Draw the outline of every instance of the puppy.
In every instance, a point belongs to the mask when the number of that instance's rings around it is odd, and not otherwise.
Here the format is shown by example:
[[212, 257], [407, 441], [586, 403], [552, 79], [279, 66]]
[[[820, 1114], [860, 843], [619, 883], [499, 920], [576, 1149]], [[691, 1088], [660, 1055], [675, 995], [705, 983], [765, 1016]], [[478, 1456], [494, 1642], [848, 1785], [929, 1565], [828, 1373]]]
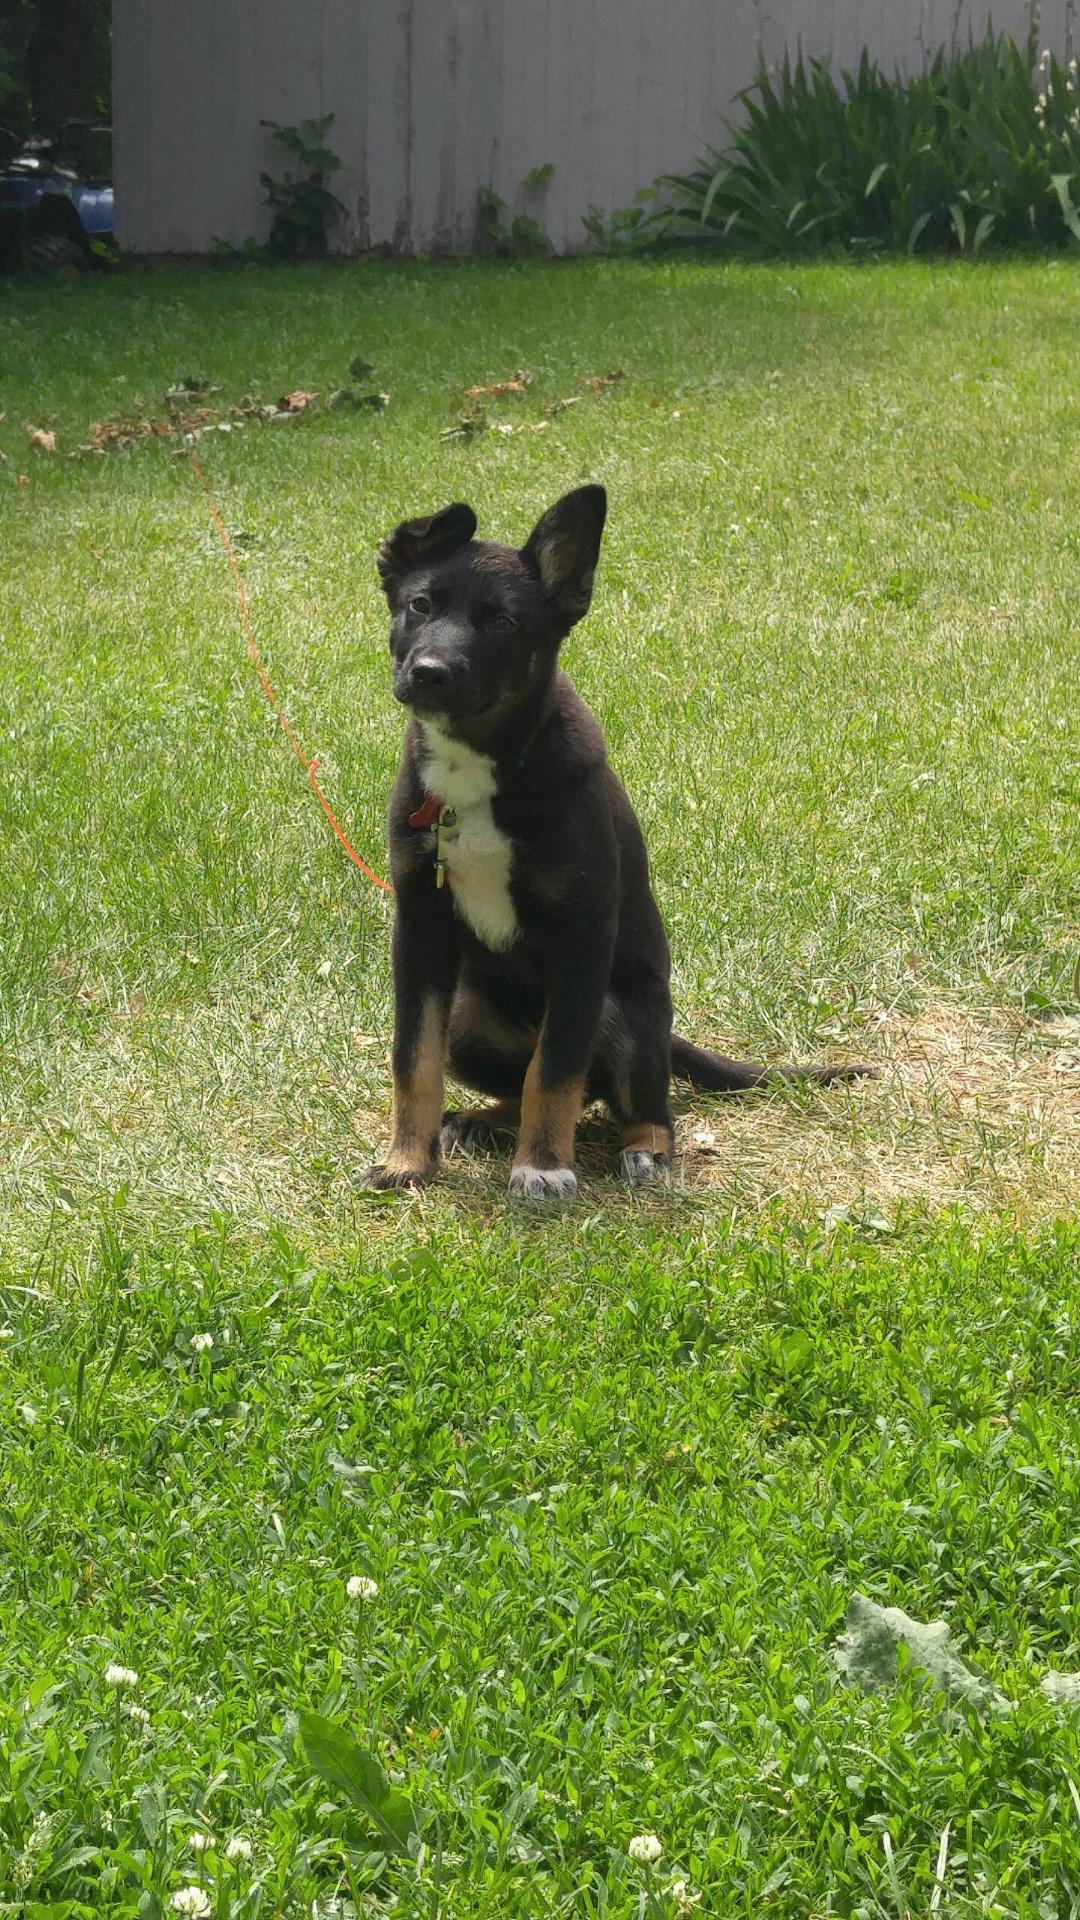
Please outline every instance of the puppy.
[[[521, 549], [475, 539], [476, 514], [464, 503], [400, 524], [379, 546], [377, 564], [390, 609], [394, 696], [411, 714], [389, 812], [391, 865], [396, 897], [393, 955], [395, 999], [393, 1134], [385, 1159], [368, 1170], [364, 1184], [376, 1188], [416, 1187], [432, 1179], [440, 1151], [490, 1144], [503, 1131], [518, 1135], [508, 1191], [537, 1202], [565, 1202], [576, 1193], [573, 1136], [584, 1106], [603, 1100], [621, 1129], [621, 1171], [634, 1187], [667, 1175], [674, 1143], [668, 1091], [673, 1073], [706, 1090], [733, 1093], [781, 1077], [827, 1082], [871, 1071], [860, 1067], [766, 1068], [701, 1049], [672, 1033], [669, 946], [651, 889], [645, 845], [630, 800], [607, 762], [600, 727], [557, 664], [561, 642], [589, 607], [606, 512], [604, 488], [590, 484], [563, 496], [540, 520]], [[495, 1101], [476, 1111], [443, 1113], [443, 1079], [447, 1063], [456, 1079]]]

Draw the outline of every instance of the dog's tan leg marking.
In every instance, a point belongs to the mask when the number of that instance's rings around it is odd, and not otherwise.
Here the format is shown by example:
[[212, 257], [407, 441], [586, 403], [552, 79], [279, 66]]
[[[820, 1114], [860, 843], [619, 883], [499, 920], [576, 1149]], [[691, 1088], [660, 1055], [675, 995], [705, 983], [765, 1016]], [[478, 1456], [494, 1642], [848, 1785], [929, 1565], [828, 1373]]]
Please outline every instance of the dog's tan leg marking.
[[647, 1123], [632, 1123], [622, 1130], [622, 1151], [627, 1152], [643, 1152], [670, 1156], [673, 1152], [674, 1138], [672, 1129], [664, 1125], [654, 1125]]
[[446, 1018], [436, 997], [428, 996], [424, 1001], [420, 1027], [408, 1072], [395, 1080], [392, 1140], [381, 1169], [390, 1179], [387, 1184], [421, 1182], [429, 1178], [434, 1169], [436, 1145], [441, 1122], [446, 1045]]
[[668, 1125], [636, 1122], [623, 1127], [622, 1134], [621, 1170], [624, 1177], [632, 1186], [646, 1186], [668, 1178], [674, 1147], [674, 1132]]
[[575, 1077], [555, 1087], [542, 1086], [540, 1069], [541, 1047], [537, 1047], [526, 1074], [521, 1101], [521, 1128], [510, 1181], [510, 1194], [537, 1199], [570, 1199], [576, 1192], [576, 1179], [572, 1171], [574, 1133], [583, 1108], [584, 1076]]

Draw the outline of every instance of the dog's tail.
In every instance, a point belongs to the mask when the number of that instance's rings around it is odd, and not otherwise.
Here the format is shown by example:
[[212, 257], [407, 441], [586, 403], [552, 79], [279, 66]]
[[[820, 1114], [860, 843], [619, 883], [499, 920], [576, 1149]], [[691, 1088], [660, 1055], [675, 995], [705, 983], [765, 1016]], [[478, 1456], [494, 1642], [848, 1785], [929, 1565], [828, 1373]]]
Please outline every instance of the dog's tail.
[[787, 1065], [767, 1065], [737, 1060], [696, 1046], [680, 1036], [672, 1035], [672, 1073], [701, 1089], [721, 1093], [734, 1093], [777, 1082], [828, 1084], [877, 1076], [878, 1070], [870, 1065], [830, 1065], [802, 1067]]

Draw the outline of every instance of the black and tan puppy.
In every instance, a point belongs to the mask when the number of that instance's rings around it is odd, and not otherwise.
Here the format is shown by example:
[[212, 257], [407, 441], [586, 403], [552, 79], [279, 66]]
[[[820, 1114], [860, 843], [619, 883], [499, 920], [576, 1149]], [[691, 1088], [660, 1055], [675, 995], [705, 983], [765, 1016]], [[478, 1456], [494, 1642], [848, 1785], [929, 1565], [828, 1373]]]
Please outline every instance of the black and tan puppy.
[[[668, 1086], [673, 1072], [704, 1088], [730, 1093], [781, 1075], [827, 1081], [865, 1071], [857, 1068], [772, 1069], [727, 1059], [672, 1035], [668, 944], [650, 885], [646, 850], [629, 798], [607, 763], [600, 728], [557, 665], [561, 641], [588, 610], [606, 512], [604, 489], [587, 485], [565, 496], [543, 516], [521, 549], [475, 540], [476, 515], [462, 503], [398, 526], [379, 547], [378, 566], [390, 608], [394, 695], [412, 713], [388, 818], [396, 912], [393, 944], [395, 999], [393, 1138], [384, 1161], [368, 1170], [365, 1184], [378, 1188], [418, 1185], [432, 1178], [440, 1149], [487, 1143], [500, 1130], [518, 1131], [509, 1193], [537, 1200], [568, 1200], [577, 1190], [572, 1167], [575, 1129], [585, 1104], [602, 1099], [621, 1128], [623, 1172], [633, 1185], [646, 1185], [668, 1170], [673, 1140]], [[442, 1113], [446, 1065], [458, 1080], [495, 1099], [479, 1112]]]

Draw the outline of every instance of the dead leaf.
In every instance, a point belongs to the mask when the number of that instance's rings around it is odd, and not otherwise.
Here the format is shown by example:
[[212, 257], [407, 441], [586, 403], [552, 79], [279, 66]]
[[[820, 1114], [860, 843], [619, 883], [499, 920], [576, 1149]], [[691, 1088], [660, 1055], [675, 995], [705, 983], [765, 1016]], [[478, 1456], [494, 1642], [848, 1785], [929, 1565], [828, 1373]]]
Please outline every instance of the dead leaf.
[[167, 400], [186, 399], [202, 393], [213, 392], [219, 390], [208, 381], [198, 376], [190, 375], [182, 378], [167, 388], [165, 396]]
[[565, 410], [582, 403], [583, 396], [575, 395], [561, 398], [547, 404], [543, 407], [543, 412], [546, 416], [553, 417]]
[[517, 435], [525, 433], [538, 433], [547, 430], [550, 423], [546, 418], [541, 420], [514, 424], [507, 422], [491, 422], [492, 430], [502, 435]]
[[75, 449], [79, 453], [102, 454], [131, 447], [146, 439], [168, 437], [178, 423], [163, 419], [131, 418], [92, 423], [87, 441]]
[[486, 413], [483, 408], [475, 407], [459, 418], [457, 422], [442, 432], [440, 438], [445, 441], [455, 439], [469, 440], [484, 431], [488, 425]]
[[524, 393], [531, 382], [532, 376], [529, 370], [520, 368], [510, 378], [487, 385], [476, 385], [464, 389], [465, 399], [475, 399], [485, 396], [495, 396], [511, 394], [519, 395]]
[[21, 487], [29, 485], [29, 477], [25, 474], [18, 474], [16, 477], [16, 485]]
[[625, 371], [619, 368], [597, 376], [584, 376], [579, 378], [579, 384], [594, 391], [600, 390], [620, 383], [626, 378]]
[[41, 428], [28, 429], [28, 437], [31, 446], [46, 454], [53, 454], [56, 450], [56, 439], [55, 432]]
[[309, 408], [318, 397], [318, 392], [298, 389], [280, 397], [277, 402], [276, 411], [280, 414], [292, 414], [301, 412]]

